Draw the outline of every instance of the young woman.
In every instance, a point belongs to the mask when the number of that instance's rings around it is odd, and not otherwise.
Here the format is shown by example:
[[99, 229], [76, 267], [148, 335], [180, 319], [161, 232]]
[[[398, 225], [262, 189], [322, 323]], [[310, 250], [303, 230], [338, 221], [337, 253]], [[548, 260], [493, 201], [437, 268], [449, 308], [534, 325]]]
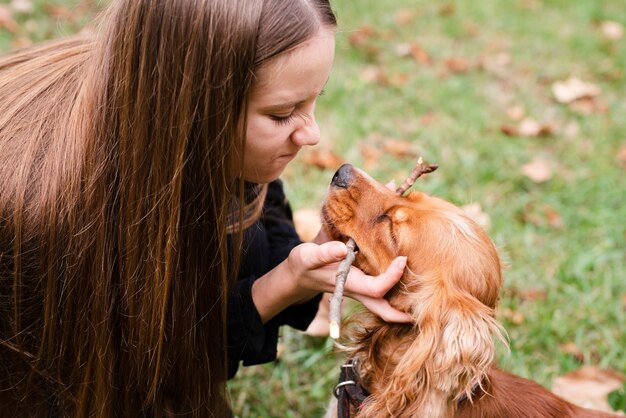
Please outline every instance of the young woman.
[[[289, 324], [303, 330], [315, 315], [320, 292], [332, 290], [337, 261], [345, 256], [345, 246], [319, 235], [315, 243], [301, 243], [290, 222], [290, 210], [277, 177], [302, 147], [317, 144], [320, 133], [314, 117], [315, 102], [329, 75], [333, 60], [335, 19], [327, 0], [117, 0], [109, 6], [95, 35], [66, 39], [0, 58], [0, 406], [0, 416], [186, 416], [229, 416], [224, 381], [234, 375], [241, 360], [249, 365], [274, 359], [279, 326]], [[389, 321], [406, 321], [407, 317], [391, 308], [382, 296], [399, 280], [405, 261], [399, 257], [381, 277], [369, 277], [353, 268], [346, 292]]]

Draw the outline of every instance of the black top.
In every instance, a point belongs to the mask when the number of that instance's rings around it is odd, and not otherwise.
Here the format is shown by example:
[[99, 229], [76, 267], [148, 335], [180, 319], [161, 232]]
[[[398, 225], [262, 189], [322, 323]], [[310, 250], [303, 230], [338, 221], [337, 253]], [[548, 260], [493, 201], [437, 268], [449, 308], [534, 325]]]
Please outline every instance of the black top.
[[228, 377], [232, 378], [236, 373], [241, 360], [245, 366], [269, 362], [276, 359], [278, 332], [280, 325], [289, 325], [300, 330], [305, 330], [316, 314], [321, 294], [306, 303], [289, 307], [270, 320], [264, 326], [252, 300], [251, 289], [253, 282], [286, 259], [292, 249], [302, 242], [296, 232], [293, 224], [291, 208], [285, 196], [281, 181], [277, 180], [269, 184], [268, 190], [261, 218], [244, 232], [242, 253], [240, 270], [236, 287], [229, 296], [228, 309]]

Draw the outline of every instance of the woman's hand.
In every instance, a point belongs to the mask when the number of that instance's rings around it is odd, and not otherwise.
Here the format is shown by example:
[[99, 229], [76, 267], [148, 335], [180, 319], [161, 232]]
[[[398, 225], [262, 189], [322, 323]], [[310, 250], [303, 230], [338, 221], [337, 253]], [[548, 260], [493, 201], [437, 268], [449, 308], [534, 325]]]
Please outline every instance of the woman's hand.
[[[332, 241], [320, 244], [306, 243], [296, 246], [285, 261], [254, 283], [252, 290], [253, 300], [264, 323], [291, 304], [304, 302], [320, 292], [333, 292], [338, 264], [347, 254], [347, 247], [342, 242]], [[388, 322], [410, 322], [411, 318], [408, 314], [398, 311], [390, 305], [384, 296], [401, 278], [406, 264], [406, 257], [397, 257], [384, 273], [378, 276], [368, 276], [352, 265], [345, 286], [345, 295], [361, 302], [370, 310]]]

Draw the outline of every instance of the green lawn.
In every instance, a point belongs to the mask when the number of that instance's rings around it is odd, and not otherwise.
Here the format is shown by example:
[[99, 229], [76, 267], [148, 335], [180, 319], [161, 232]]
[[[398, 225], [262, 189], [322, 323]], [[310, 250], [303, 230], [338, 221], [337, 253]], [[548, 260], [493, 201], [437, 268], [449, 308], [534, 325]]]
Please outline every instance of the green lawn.
[[[612, 32], [611, 21], [626, 27], [623, 0], [498, 0], [436, 2], [423, 0], [335, 0], [334, 5], [340, 22], [335, 66], [324, 96], [319, 99], [317, 116], [323, 138], [319, 148], [367, 170], [377, 179], [402, 181], [414, 162], [413, 152], [441, 165], [438, 171], [414, 186], [462, 205], [477, 203], [490, 220], [489, 232], [508, 265], [498, 316], [510, 336], [510, 353], [501, 349], [501, 366], [550, 387], [554, 378], [584, 365], [595, 365], [626, 373], [626, 336], [623, 325], [626, 321], [626, 35]], [[243, 369], [230, 385], [233, 404], [240, 417], [321, 417], [336, 379], [340, 360], [329, 340], [314, 339], [284, 328], [279, 362]], [[94, 4], [82, 1], [81, 13], [75, 13], [77, 1], [57, 1], [64, 7], [51, 8], [47, 2], [33, 1], [33, 11], [14, 15], [17, 26], [11, 33], [0, 27], [0, 49], [7, 50], [15, 45], [78, 31]], [[285, 173], [286, 190], [295, 209], [319, 206], [335, 167], [321, 170], [310, 163], [311, 152], [304, 154]], [[592, 97], [560, 104], [553, 92], [554, 84], [573, 77], [599, 89]]]

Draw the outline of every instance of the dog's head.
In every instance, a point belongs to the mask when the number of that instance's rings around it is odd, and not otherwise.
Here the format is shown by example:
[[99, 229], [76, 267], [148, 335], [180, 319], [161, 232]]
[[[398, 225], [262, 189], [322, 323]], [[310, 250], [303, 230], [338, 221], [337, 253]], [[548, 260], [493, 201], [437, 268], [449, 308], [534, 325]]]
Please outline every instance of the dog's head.
[[[500, 329], [493, 316], [501, 283], [501, 272], [498, 254], [487, 234], [459, 208], [448, 202], [417, 191], [401, 196], [349, 165], [343, 165], [334, 176], [322, 212], [325, 229], [333, 239], [344, 240], [351, 237], [359, 248], [354, 264], [370, 275], [382, 274], [396, 256], [407, 256], [407, 267], [401, 280], [387, 296], [393, 306], [412, 315], [415, 320], [412, 332], [394, 331], [394, 337], [372, 336], [371, 332], [384, 333], [392, 326], [369, 327], [359, 335], [361, 346], [352, 349], [370, 358], [364, 359], [373, 396], [368, 409], [386, 411], [394, 416], [444, 416], [454, 409], [454, 399], [471, 393], [472, 386], [482, 381], [495, 356], [493, 334], [500, 336]], [[380, 416], [364, 412], [361, 416]]]

